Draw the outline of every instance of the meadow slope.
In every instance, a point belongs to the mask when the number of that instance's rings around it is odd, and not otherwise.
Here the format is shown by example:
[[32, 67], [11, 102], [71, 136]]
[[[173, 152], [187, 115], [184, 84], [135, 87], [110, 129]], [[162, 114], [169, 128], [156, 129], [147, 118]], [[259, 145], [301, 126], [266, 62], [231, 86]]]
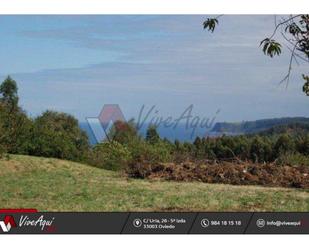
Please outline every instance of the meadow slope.
[[104, 170], [81, 164], [63, 160], [25, 156], [11, 155], [10, 160], [0, 159], [0, 208], [36, 208], [41, 211], [309, 211], [309, 190], [302, 190], [287, 188], [269, 188], [257, 186], [237, 186], [218, 184], [209, 184], [197, 182], [173, 182], [149, 180], [129, 179], [119, 173]]

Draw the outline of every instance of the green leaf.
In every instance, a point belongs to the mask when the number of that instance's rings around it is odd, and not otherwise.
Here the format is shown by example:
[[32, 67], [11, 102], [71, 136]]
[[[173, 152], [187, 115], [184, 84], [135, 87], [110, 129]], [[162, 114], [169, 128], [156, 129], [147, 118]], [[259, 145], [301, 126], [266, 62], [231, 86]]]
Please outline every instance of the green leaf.
[[281, 44], [272, 39], [266, 38], [265, 39], [261, 41], [260, 46], [263, 46], [262, 50], [265, 55], [272, 57], [276, 55], [280, 55], [281, 53]]
[[309, 76], [307, 76], [303, 75], [303, 79], [306, 81], [303, 86], [303, 91], [308, 97], [309, 95]]
[[215, 18], [209, 18], [203, 23], [204, 29], [209, 29], [207, 30], [213, 32], [215, 30], [217, 23], [218, 25], [218, 20]]

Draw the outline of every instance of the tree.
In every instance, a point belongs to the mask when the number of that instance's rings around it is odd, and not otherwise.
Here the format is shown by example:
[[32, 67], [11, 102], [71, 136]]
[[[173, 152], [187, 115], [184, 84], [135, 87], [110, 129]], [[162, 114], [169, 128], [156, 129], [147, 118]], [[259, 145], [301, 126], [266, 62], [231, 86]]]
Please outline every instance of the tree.
[[18, 88], [16, 83], [9, 75], [3, 82], [0, 87], [0, 94], [2, 95], [0, 99], [0, 102], [9, 107], [10, 110], [12, 111], [16, 109], [18, 105], [18, 100], [19, 100], [17, 92], [18, 92]]
[[5, 142], [7, 139], [7, 135], [8, 135], [4, 126], [4, 122], [2, 121], [6, 120], [7, 116], [4, 110], [3, 104], [0, 104], [0, 159], [3, 155], [3, 154], [7, 153], [7, 147]]
[[254, 162], [258, 162], [262, 163], [263, 162], [269, 162], [272, 156], [272, 148], [269, 140], [267, 140], [264, 138], [258, 135], [256, 135], [253, 139], [251, 143], [250, 154], [251, 158]]
[[50, 157], [79, 161], [83, 160], [88, 152], [89, 146], [88, 142], [88, 138], [85, 132], [81, 130], [76, 119], [72, 116], [68, 114], [51, 111], [46, 111], [40, 116], [36, 118], [34, 124], [33, 141], [34, 147], [30, 154], [39, 156]]
[[193, 143], [197, 149], [200, 149], [202, 145], [202, 141], [200, 137], [198, 136], [197, 136]]
[[127, 122], [123, 121], [116, 121], [112, 127], [107, 135], [108, 140], [113, 140], [118, 142], [122, 144], [127, 144], [131, 142], [131, 141], [135, 139], [139, 139], [139, 137], [136, 125], [133, 118]]
[[205, 157], [206, 153], [205, 152], [204, 145], [201, 138], [198, 136], [197, 136], [194, 141], [193, 143], [194, 147], [194, 154], [197, 159], [201, 159]]
[[240, 135], [241, 136], [237, 136], [234, 138], [235, 140], [234, 154], [241, 159], [247, 160], [249, 158], [250, 150], [250, 144], [247, 137]]
[[216, 143], [217, 138], [206, 137], [208, 138], [202, 140], [205, 142], [203, 142], [205, 155], [207, 159], [215, 160], [217, 158], [215, 153], [214, 151]]
[[8, 76], [3, 82], [0, 86], [0, 125], [1, 129], [0, 142], [2, 148], [5, 148], [6, 152], [10, 153], [19, 154], [27, 154], [31, 146], [30, 138], [33, 124], [31, 119], [28, 118], [26, 114], [18, 105], [18, 90], [16, 82]]
[[217, 139], [213, 150], [216, 155], [217, 159], [223, 160], [228, 159], [234, 158], [235, 156], [235, 155], [232, 149], [227, 145], [226, 140], [226, 136], [223, 136]]
[[295, 145], [294, 142], [291, 137], [286, 134], [284, 134], [280, 136], [275, 144], [274, 148], [274, 152], [277, 157], [288, 152], [294, 152]]
[[[299, 64], [299, 60], [305, 63], [309, 63], [309, 14], [303, 14], [301, 15], [291, 15], [288, 17], [284, 17], [279, 20], [275, 15], [275, 23], [274, 30], [272, 34], [261, 41], [260, 45], [265, 55], [272, 57], [280, 55], [282, 51], [282, 47], [281, 43], [276, 40], [279, 32], [281, 36], [288, 44], [287, 48], [290, 52], [290, 58], [287, 73], [280, 83], [284, 82], [289, 83], [293, 63]], [[212, 18], [208, 18], [203, 22], [203, 27], [212, 33], [216, 27], [219, 23], [219, 19], [222, 15]], [[309, 76], [303, 75], [305, 82], [303, 88], [303, 92], [309, 97]]]
[[154, 144], [160, 141], [160, 137], [157, 131], [157, 129], [155, 125], [150, 125], [147, 130], [146, 133], [146, 141], [152, 144]]
[[309, 134], [307, 134], [300, 143], [299, 146], [299, 151], [303, 154], [309, 156]]

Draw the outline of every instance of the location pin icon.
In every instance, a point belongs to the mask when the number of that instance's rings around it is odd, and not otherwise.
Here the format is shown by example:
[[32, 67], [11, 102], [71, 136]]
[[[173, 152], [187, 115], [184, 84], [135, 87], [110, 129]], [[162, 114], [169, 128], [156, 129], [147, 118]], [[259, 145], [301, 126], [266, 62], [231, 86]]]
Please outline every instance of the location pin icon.
[[133, 221], [133, 225], [138, 228], [139, 227], [142, 225], [142, 221], [140, 219], [136, 219]]

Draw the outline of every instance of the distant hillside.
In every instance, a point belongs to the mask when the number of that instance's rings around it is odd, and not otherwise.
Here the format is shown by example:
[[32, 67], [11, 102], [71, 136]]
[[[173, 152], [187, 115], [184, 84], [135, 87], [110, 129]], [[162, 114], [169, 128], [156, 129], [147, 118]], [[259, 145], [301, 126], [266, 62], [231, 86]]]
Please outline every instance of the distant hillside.
[[289, 118], [283, 118], [265, 119], [253, 121], [246, 121], [237, 123], [221, 122], [216, 123], [212, 130], [212, 132], [224, 133], [230, 133], [245, 134], [256, 133], [271, 129], [272, 128], [278, 126], [284, 126], [296, 124], [301, 125], [309, 125], [309, 118], [301, 117], [296, 117], [292, 118], [288, 117]]
[[282, 125], [278, 125], [258, 133], [261, 135], [275, 135], [285, 133], [287, 133], [291, 135], [304, 135], [309, 133], [309, 124], [307, 123], [291, 123], [293, 124]]

